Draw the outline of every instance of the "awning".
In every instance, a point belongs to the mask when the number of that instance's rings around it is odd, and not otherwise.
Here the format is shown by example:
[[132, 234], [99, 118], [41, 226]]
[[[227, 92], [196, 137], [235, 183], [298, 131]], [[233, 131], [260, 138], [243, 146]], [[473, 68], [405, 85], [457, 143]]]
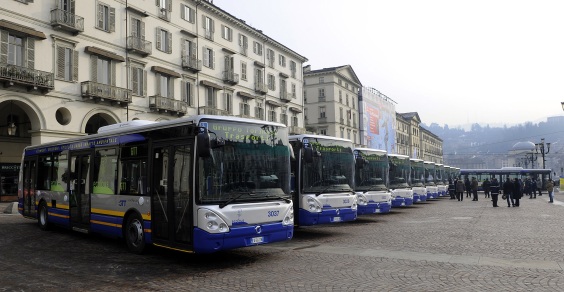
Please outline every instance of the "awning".
[[261, 68], [265, 68], [265, 64], [261, 62], [257, 61], [254, 61], [254, 65]]
[[124, 62], [125, 58], [119, 55], [114, 53], [97, 47], [92, 46], [89, 46], [85, 47], [85, 52], [91, 54], [93, 54], [109, 58], [116, 61], [120, 62]]
[[37, 38], [42, 40], [46, 39], [46, 37], [44, 33], [40, 31], [38, 31], [30, 27], [25, 26], [5, 20], [0, 20], [0, 28], [17, 32], [22, 33], [28, 36]]
[[271, 100], [267, 100], [266, 103], [267, 104], [278, 107], [282, 106], [281, 105], [281, 104]]
[[302, 110], [298, 108], [294, 107], [289, 107], [289, 110], [294, 112], [301, 113], [302, 113]]
[[127, 6], [126, 9], [127, 10], [133, 12], [142, 16], [145, 17], [149, 16], [149, 14], [145, 11], [135, 7], [131, 6]]
[[237, 94], [238, 96], [248, 98], [254, 99], [255, 97], [255, 96], [246, 92], [242, 91], [238, 91]]
[[163, 67], [157, 66], [152, 66], [151, 69], [152, 71], [166, 75], [176, 78], [180, 78], [182, 77], [181, 74], [178, 73], [174, 71]]
[[236, 54], [236, 52], [230, 49], [226, 48], [222, 48], [222, 52], [223, 51], [229, 54]]
[[197, 34], [193, 32], [187, 30], [181, 29], [180, 32], [194, 38], [198, 37], [197, 36]]
[[290, 76], [284, 73], [280, 72], [279, 75], [279, 76], [283, 78], [287, 78]]
[[210, 81], [204, 80], [200, 81], [200, 83], [201, 85], [210, 87], [220, 90], [224, 89], [222, 88], [224, 87], [220, 85]]

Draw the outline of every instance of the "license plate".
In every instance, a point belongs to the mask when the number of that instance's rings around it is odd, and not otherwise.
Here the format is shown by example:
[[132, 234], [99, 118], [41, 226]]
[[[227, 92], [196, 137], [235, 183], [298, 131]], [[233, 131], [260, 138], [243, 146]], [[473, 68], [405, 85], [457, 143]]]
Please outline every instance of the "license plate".
[[333, 220], [333, 222], [340, 222], [341, 221], [341, 217], [334, 217]]
[[402, 201], [401, 206], [405, 206], [405, 202], [403, 202]]
[[251, 243], [254, 244], [259, 244], [264, 242], [264, 238], [262, 237], [253, 237], [255, 238], [251, 238]]
[[375, 212], [375, 213], [379, 213], [382, 211], [380, 209], [376, 209]]

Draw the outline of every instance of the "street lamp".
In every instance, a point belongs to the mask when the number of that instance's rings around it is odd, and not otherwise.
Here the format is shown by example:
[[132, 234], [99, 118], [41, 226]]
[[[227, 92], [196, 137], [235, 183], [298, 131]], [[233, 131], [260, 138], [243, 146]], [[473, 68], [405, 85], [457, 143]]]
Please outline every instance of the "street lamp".
[[9, 114], [10, 120], [8, 124], [8, 136], [15, 136], [17, 128], [13, 120], [13, 114], [12, 107], [13, 103], [11, 100], [10, 105], [10, 116]]
[[[536, 153], [539, 154], [539, 150], [542, 157], [542, 164], [544, 170], [545, 168], [545, 154], [548, 154], [550, 150], [550, 143], [545, 143], [545, 139], [543, 138], [542, 138], [540, 143], [535, 144]], [[546, 151], [545, 149], [545, 145], [547, 146]]]
[[531, 153], [525, 153], [525, 161], [526, 159], [525, 165], [527, 165], [529, 160], [530, 160], [531, 164], [531, 169], [534, 169], [534, 162], [537, 160], [538, 156], [537, 154], [535, 157], [535, 153], [531, 151]]

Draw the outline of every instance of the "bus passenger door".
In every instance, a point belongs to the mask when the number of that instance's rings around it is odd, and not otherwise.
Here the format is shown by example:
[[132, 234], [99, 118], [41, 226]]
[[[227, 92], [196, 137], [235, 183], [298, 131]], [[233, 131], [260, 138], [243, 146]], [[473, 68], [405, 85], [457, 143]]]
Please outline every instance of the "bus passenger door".
[[90, 180], [91, 156], [90, 152], [82, 152], [78, 153], [71, 153], [70, 158], [70, 173], [67, 174], [70, 181], [69, 208], [71, 223], [73, 227], [84, 228], [88, 228], [90, 220], [90, 197], [91, 193], [90, 188]]
[[35, 217], [36, 213], [35, 206], [36, 171], [37, 167], [37, 162], [35, 158], [29, 158], [24, 160], [24, 164], [23, 181], [23, 216]]
[[193, 163], [192, 158], [192, 147], [193, 139], [184, 140], [185, 143], [171, 146], [154, 147], [153, 152], [152, 207], [152, 231], [154, 239], [184, 244], [190, 244], [192, 241], [193, 219], [192, 190], [191, 171]]

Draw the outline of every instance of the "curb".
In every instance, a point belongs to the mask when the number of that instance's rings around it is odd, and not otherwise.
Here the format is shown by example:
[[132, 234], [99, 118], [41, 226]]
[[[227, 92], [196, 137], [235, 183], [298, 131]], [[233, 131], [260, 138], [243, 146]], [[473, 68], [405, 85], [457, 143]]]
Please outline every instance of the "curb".
[[16, 202], [12, 202], [4, 209], [3, 213], [6, 214], [17, 214], [18, 212], [18, 206]]

